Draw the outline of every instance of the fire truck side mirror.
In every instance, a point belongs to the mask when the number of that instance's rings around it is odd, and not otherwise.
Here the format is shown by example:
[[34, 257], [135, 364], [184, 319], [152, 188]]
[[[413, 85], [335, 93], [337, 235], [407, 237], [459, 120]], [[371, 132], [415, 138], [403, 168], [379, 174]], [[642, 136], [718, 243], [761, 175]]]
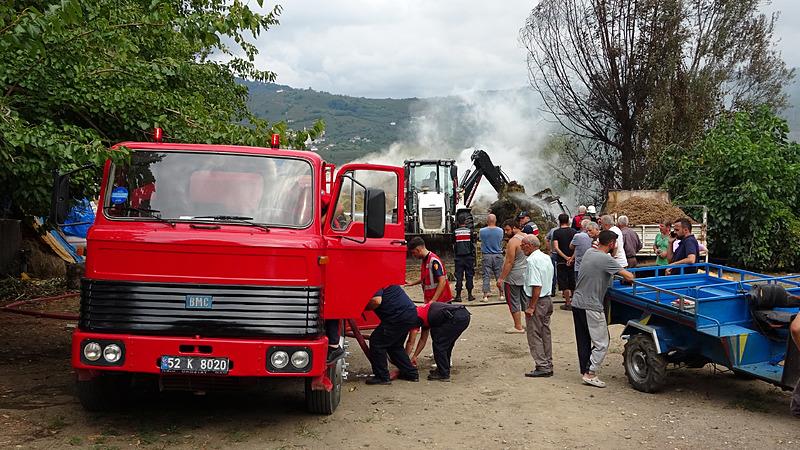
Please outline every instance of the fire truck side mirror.
[[69, 185], [71, 173], [61, 174], [57, 170], [53, 170], [53, 186], [49, 219], [51, 224], [56, 225], [64, 223], [68, 214], [69, 210], [70, 189]]
[[57, 170], [53, 170], [53, 185], [49, 218], [50, 223], [56, 226], [62, 225], [68, 216], [70, 209], [70, 203], [72, 199], [70, 192], [70, 179], [72, 175], [78, 172], [97, 167], [92, 162], [83, 166], [68, 172], [62, 174]]
[[382, 189], [366, 188], [366, 194], [365, 211], [366, 215], [365, 220], [365, 230], [366, 238], [384, 238], [386, 218], [386, 206], [385, 193]]

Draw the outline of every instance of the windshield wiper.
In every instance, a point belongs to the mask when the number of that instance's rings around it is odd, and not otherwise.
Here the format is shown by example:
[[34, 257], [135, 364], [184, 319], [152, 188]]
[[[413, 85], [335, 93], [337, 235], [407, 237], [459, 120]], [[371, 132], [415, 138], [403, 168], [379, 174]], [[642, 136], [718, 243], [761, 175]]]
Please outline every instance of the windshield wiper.
[[190, 219], [209, 219], [217, 221], [224, 221], [237, 224], [252, 226], [260, 228], [266, 231], [270, 231], [269, 227], [263, 224], [252, 222], [253, 218], [248, 216], [226, 215], [208, 215], [204, 216], [195, 216]]
[[126, 211], [131, 211], [148, 214], [149, 215], [144, 217], [148, 217], [153, 218], [160, 222], [165, 223], [169, 225], [174, 228], [176, 223], [168, 219], [161, 218], [161, 211], [152, 209], [129, 206], [109, 205], [104, 207], [105, 210], [116, 208], [120, 208]]

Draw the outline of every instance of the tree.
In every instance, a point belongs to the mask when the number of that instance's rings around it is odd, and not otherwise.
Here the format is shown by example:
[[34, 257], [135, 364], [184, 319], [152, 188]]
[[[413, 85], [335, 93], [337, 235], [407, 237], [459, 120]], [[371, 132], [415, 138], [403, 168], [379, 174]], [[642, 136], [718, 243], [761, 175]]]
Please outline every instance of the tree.
[[721, 257], [727, 257], [732, 263], [759, 270], [794, 270], [800, 266], [800, 193], [800, 145], [787, 139], [789, 129], [785, 120], [778, 118], [767, 107], [727, 114], [691, 149], [676, 148], [663, 162], [671, 172], [665, 184], [675, 200], [682, 204], [703, 204], [709, 207], [709, 224], [708, 233], [711, 253]]
[[595, 166], [612, 167], [614, 176], [596, 180], [604, 191], [613, 188], [630, 189], [661, 184], [664, 175], [651, 171], [666, 147], [672, 144], [691, 145], [725, 110], [757, 104], [781, 107], [786, 99], [781, 87], [794, 76], [781, 59], [772, 42], [773, 26], [777, 16], [767, 17], [757, 12], [762, 0], [543, 0], [531, 13], [520, 33], [520, 40], [526, 48], [530, 82], [541, 95], [546, 108], [568, 133], [589, 147], [589, 151], [576, 151], [564, 158], [579, 172]]
[[[256, 36], [278, 23], [280, 5], [265, 14], [256, 14], [240, 0], [227, 1], [213, 0], [81, 0], [29, 1], [4, 2], [0, 7], [0, 132], [0, 202], [5, 204], [6, 213], [14, 216], [45, 215], [49, 202], [52, 169], [73, 169], [89, 162], [100, 163], [110, 156], [108, 146], [124, 140], [148, 140], [155, 125], [164, 128], [165, 140], [266, 146], [270, 132], [281, 132], [284, 141], [299, 149], [309, 136], [314, 137], [323, 130], [321, 121], [308, 131], [293, 132], [282, 123], [270, 124], [251, 115], [246, 106], [247, 88], [236, 83], [236, 77], [261, 81], [273, 81], [276, 74], [256, 68], [253, 61], [258, 49], [246, 38]], [[93, 188], [95, 174], [78, 176], [77, 185]], [[123, 157], [126, 152], [115, 152], [113, 157]]]

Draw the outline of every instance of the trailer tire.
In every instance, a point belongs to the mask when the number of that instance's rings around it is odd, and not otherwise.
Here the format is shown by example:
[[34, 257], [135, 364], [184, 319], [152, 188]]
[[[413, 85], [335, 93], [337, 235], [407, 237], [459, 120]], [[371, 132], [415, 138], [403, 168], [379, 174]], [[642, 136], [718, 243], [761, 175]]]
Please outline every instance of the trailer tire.
[[331, 391], [323, 390], [312, 390], [312, 381], [309, 377], [305, 382], [305, 397], [307, 409], [310, 413], [329, 415], [333, 413], [340, 403], [342, 386], [344, 381], [344, 373], [345, 365], [344, 358], [341, 358], [333, 365], [327, 369], [327, 374], [333, 386]]
[[124, 408], [128, 403], [131, 385], [130, 377], [126, 374], [103, 374], [95, 377], [90, 380], [82, 381], [77, 381], [77, 392], [80, 403], [85, 410], [93, 412], [99, 412], [117, 410]]
[[634, 389], [642, 392], [651, 393], [656, 392], [664, 386], [666, 379], [666, 370], [667, 362], [664, 356], [657, 353], [656, 347], [651, 337], [643, 334], [638, 334], [630, 337], [626, 343], [623, 351], [625, 373], [628, 380]]

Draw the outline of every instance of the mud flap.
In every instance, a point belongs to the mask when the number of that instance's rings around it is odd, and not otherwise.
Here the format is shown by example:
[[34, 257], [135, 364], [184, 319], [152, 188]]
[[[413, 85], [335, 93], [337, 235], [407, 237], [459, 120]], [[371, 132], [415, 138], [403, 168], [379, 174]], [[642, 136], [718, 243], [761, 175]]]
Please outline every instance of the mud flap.
[[325, 371], [322, 375], [312, 378], [311, 385], [311, 389], [317, 391], [323, 391], [331, 392], [333, 388], [333, 385], [328, 375], [329, 370], [325, 370]]

